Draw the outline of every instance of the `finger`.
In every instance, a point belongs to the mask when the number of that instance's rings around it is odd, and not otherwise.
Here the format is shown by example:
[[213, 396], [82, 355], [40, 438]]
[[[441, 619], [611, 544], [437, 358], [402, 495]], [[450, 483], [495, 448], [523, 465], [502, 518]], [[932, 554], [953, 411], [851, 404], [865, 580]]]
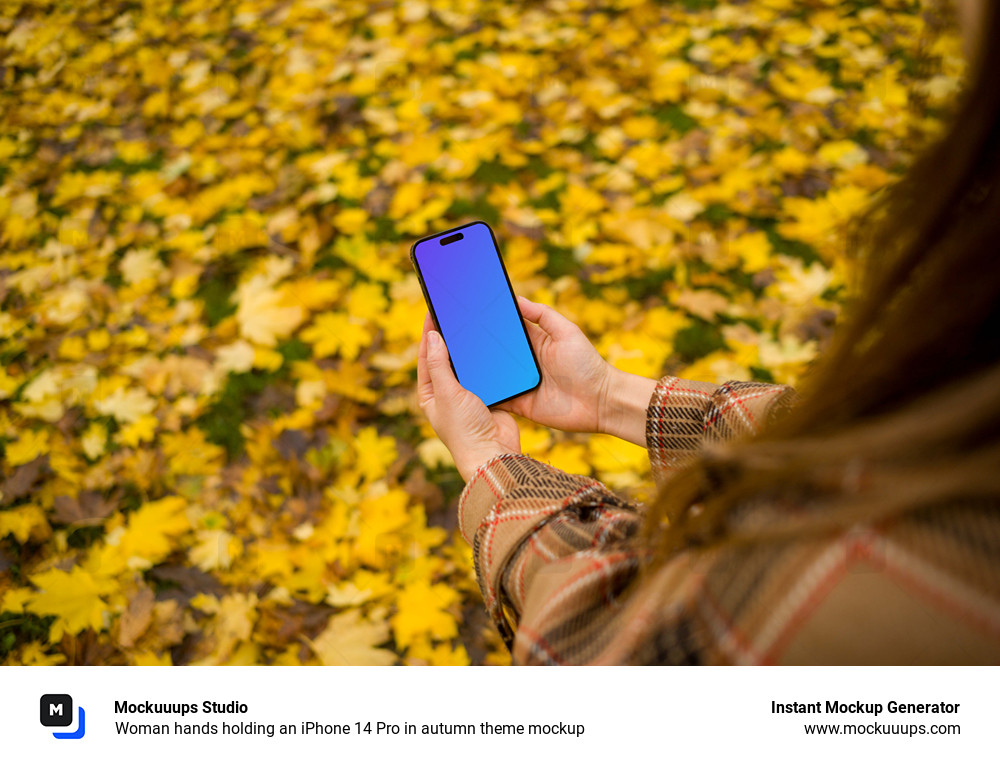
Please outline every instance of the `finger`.
[[543, 339], [547, 336], [546, 332], [540, 328], [537, 322], [541, 305], [532, 302], [522, 296], [517, 296], [518, 304], [522, 314], [528, 321], [525, 325], [532, 345], [537, 351], [539, 348]]
[[438, 331], [429, 331], [427, 335], [427, 365], [434, 397], [442, 397], [442, 401], [448, 401], [463, 390], [450, 366], [450, 358], [445, 344]]
[[418, 372], [417, 390], [418, 404], [424, 410], [433, 400], [434, 393], [432, 381], [430, 375], [426, 353], [426, 341], [422, 338], [418, 355], [417, 373]]
[[520, 415], [523, 415], [523, 400], [533, 391], [526, 394], [522, 394], [497, 404], [492, 405], [487, 409], [494, 410], [499, 410]]
[[525, 319], [537, 323], [541, 312], [541, 304], [533, 302], [523, 296], [517, 296], [518, 305], [521, 312]]
[[523, 405], [521, 401], [521, 397], [517, 397], [517, 398], [495, 405], [489, 409], [494, 410], [499, 410], [510, 413], [524, 416]]
[[571, 321], [551, 307], [544, 304], [532, 302], [525, 298], [519, 296], [519, 305], [525, 318], [537, 324], [556, 340], [564, 339], [582, 331]]
[[427, 361], [427, 334], [433, 327], [429, 312], [425, 318], [424, 324], [418, 351], [417, 378], [417, 387], [418, 401], [422, 407], [433, 398], [433, 388], [428, 366]]
[[548, 336], [546, 332], [536, 324], [529, 322], [525, 324], [529, 338], [533, 348], [537, 351], [539, 351], [543, 342]]

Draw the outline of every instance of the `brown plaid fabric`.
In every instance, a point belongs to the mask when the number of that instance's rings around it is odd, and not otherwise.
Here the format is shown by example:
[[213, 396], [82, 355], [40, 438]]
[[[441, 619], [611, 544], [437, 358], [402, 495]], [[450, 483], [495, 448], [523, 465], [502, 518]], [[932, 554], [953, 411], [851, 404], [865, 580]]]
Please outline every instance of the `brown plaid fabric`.
[[[498, 456], [479, 468], [459, 499], [459, 526], [473, 548], [478, 579], [488, 611], [511, 648], [515, 662], [556, 664], [687, 663], [891, 664], [997, 664], [1000, 660], [1000, 509], [995, 503], [916, 511], [881, 527], [859, 526], [825, 537], [683, 552], [645, 577], [638, 577], [641, 552], [634, 542], [643, 512], [592, 478], [568, 474], [522, 454]], [[719, 386], [666, 377], [659, 381], [647, 409], [647, 441], [655, 480], [660, 483], [709, 441], [722, 441], [754, 432], [781, 408], [792, 405], [795, 393], [787, 386], [734, 382]], [[766, 512], [792, 512], [772, 502]]]

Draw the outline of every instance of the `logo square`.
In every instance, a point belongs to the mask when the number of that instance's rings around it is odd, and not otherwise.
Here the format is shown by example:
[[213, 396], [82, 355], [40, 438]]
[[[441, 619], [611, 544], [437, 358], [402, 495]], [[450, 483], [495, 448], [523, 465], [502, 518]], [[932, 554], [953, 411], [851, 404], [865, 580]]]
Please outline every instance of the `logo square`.
[[40, 721], [43, 726], [50, 727], [63, 727], [71, 725], [73, 720], [73, 705], [72, 696], [65, 694], [45, 694], [40, 697]]

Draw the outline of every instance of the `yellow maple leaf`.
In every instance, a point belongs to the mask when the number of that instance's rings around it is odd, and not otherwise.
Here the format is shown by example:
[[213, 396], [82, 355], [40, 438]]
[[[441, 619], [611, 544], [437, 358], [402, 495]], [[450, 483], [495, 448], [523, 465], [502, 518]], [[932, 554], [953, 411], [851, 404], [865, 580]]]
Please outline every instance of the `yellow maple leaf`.
[[0, 612], [8, 612], [21, 613], [25, 611], [25, 605], [35, 593], [31, 588], [25, 587], [15, 587], [7, 589], [0, 599]]
[[65, 633], [74, 634], [89, 628], [99, 631], [105, 627], [105, 614], [109, 606], [103, 598], [115, 589], [116, 584], [112, 579], [98, 577], [76, 565], [69, 573], [55, 568], [33, 576], [29, 579], [40, 591], [29, 600], [27, 606], [33, 613], [55, 615], [58, 619], [51, 625], [49, 640], [57, 643]]
[[[421, 442], [417, 448], [417, 453], [424, 465], [430, 468], [449, 467], [454, 466], [454, 461], [450, 451], [438, 437], [432, 437]], [[522, 448], [527, 452], [527, 448]]]
[[[9, 375], [5, 369], [0, 368], [0, 400], [7, 399], [12, 395], [19, 385], [19, 381], [16, 377]], [[0, 325], [2, 325], [2, 320], [0, 320]]]
[[119, 267], [123, 278], [126, 283], [132, 285], [143, 283], [150, 288], [164, 271], [164, 267], [158, 256], [150, 248], [130, 249], [121, 260]]
[[713, 352], [703, 357], [681, 371], [680, 376], [685, 379], [717, 383], [722, 383], [732, 380], [750, 380], [752, 375], [749, 369], [739, 363], [731, 350], [725, 349]]
[[230, 533], [221, 529], [200, 530], [196, 535], [198, 542], [189, 550], [188, 557], [193, 564], [204, 571], [227, 569], [232, 565], [233, 559], [242, 552], [242, 544], [240, 540]]
[[22, 465], [32, 461], [39, 456], [48, 452], [49, 448], [49, 432], [45, 430], [22, 431], [16, 440], [7, 444], [5, 450], [7, 462], [12, 466]]
[[453, 588], [442, 583], [432, 585], [423, 579], [407, 584], [397, 596], [397, 611], [391, 621], [397, 645], [404, 649], [418, 638], [429, 636], [441, 640], [456, 637], [458, 632], [455, 618], [446, 610], [459, 600], [459, 595]]
[[759, 231], [741, 235], [730, 242], [729, 247], [737, 254], [748, 272], [758, 272], [768, 267], [771, 263], [772, 247], [766, 233]]
[[48, 537], [51, 531], [45, 514], [37, 504], [26, 504], [7, 511], [0, 512], [0, 539], [11, 533], [19, 543], [25, 543], [31, 538], [41, 540]]
[[375, 319], [384, 313], [388, 305], [382, 286], [374, 283], [364, 283], [355, 285], [352, 289], [347, 301], [347, 314], [352, 317], [356, 317], [364, 319]]
[[144, 390], [137, 388], [118, 388], [106, 397], [94, 402], [94, 406], [98, 413], [111, 416], [121, 423], [134, 423], [144, 416], [149, 415], [156, 407], [156, 401]]
[[552, 447], [545, 459], [553, 466], [572, 474], [589, 475], [591, 468], [586, 458], [586, 451], [583, 445], [571, 442], [559, 442]]
[[130, 664], [138, 666], [172, 666], [171, 656], [169, 652], [164, 652], [158, 655], [157, 653], [151, 650], [139, 650], [131, 653], [129, 658]]
[[342, 294], [343, 288], [340, 282], [333, 280], [318, 280], [310, 277], [305, 279], [298, 280], [287, 287], [289, 295], [293, 296], [296, 303], [308, 311], [312, 311], [330, 306]]
[[145, 503], [138, 509], [130, 514], [125, 525], [108, 534], [108, 544], [117, 548], [120, 558], [131, 568], [146, 569], [164, 558], [172, 550], [172, 539], [189, 529], [190, 523], [185, 513], [187, 502], [182, 497], [171, 496]]
[[294, 295], [288, 295], [284, 289], [273, 287], [269, 275], [257, 275], [240, 285], [236, 292], [238, 306], [236, 318], [242, 336], [252, 342], [268, 347], [275, 347], [279, 338], [286, 338], [299, 326], [305, 317], [305, 312], [301, 306], [294, 304]]
[[225, 453], [223, 448], [208, 441], [201, 430], [193, 426], [178, 434], [162, 434], [161, 441], [164, 455], [167, 459], [170, 473], [177, 475], [210, 475], [216, 472], [224, 459]]
[[848, 169], [868, 161], [868, 154], [866, 150], [851, 140], [839, 140], [826, 143], [820, 147], [817, 156], [826, 163]]
[[395, 441], [391, 436], [380, 436], [374, 426], [367, 426], [359, 431], [355, 439], [354, 445], [357, 469], [370, 481], [381, 478], [385, 475], [387, 469], [395, 460], [398, 454]]
[[153, 415], [143, 415], [134, 422], [130, 423], [124, 427], [116, 434], [115, 439], [118, 443], [127, 446], [135, 447], [141, 442], [148, 442], [154, 438], [158, 421]]
[[104, 328], [98, 328], [89, 332], [86, 337], [87, 344], [90, 349], [94, 351], [102, 351], [107, 349], [111, 343], [111, 337], [109, 332]]
[[407, 511], [408, 495], [401, 489], [392, 489], [374, 497], [366, 498], [360, 502], [358, 522], [359, 529], [354, 549], [359, 560], [365, 564], [378, 568], [384, 565], [388, 556], [400, 547], [398, 531], [411, 519]]
[[333, 216], [333, 223], [343, 233], [349, 235], [360, 233], [364, 230], [365, 226], [369, 219], [368, 214], [363, 208], [348, 208], [340, 211]]
[[[466, 666], [470, 664], [470, 660], [464, 646], [460, 642], [453, 646], [451, 641], [441, 642], [435, 644], [427, 640], [417, 640], [409, 648], [407, 655], [407, 661], [415, 660], [434, 666]], [[419, 664], [414, 661], [410, 664]]]
[[34, 641], [22, 647], [20, 659], [20, 664], [24, 666], [50, 666], [60, 664], [66, 662], [66, 656], [60, 652], [47, 653], [42, 643], [38, 641]]
[[85, 454], [89, 459], [93, 460], [100, 456], [104, 452], [107, 439], [107, 430], [102, 424], [94, 422], [90, 424], [81, 438], [81, 445]]
[[392, 665], [397, 657], [391, 650], [376, 647], [389, 640], [389, 628], [383, 623], [366, 620], [356, 609], [331, 617], [324, 631], [309, 643], [320, 662], [325, 665], [350, 666], [367, 666]]
[[647, 449], [606, 434], [597, 434], [589, 437], [590, 459], [593, 467], [602, 472], [636, 471], [641, 473], [649, 466], [649, 459]]
[[192, 606], [215, 616], [205, 630], [206, 635], [214, 641], [214, 646], [209, 655], [192, 664], [199, 665], [213, 665], [226, 663], [239, 664], [252, 664], [256, 655], [256, 647], [248, 643], [243, 643], [237, 651], [237, 646], [249, 639], [258, 616], [257, 607], [258, 599], [255, 593], [230, 593], [220, 599], [206, 594], [200, 594], [191, 600]]
[[339, 312], [326, 312], [317, 316], [312, 324], [300, 333], [302, 340], [312, 344], [316, 357], [324, 357], [339, 353], [342, 358], [351, 361], [356, 359], [361, 349], [368, 346], [372, 340], [372, 335], [364, 321]]
[[338, 585], [329, 586], [326, 602], [334, 606], [341, 607], [357, 606], [382, 597], [391, 592], [394, 588], [390, 581], [389, 573], [382, 572], [373, 572], [363, 569], [359, 569], [351, 580]]
[[217, 349], [216, 356], [216, 366], [220, 371], [241, 373], [249, 371], [254, 366], [255, 352], [254, 347], [245, 340], [239, 339], [232, 343]]
[[61, 342], [58, 350], [58, 354], [60, 358], [72, 361], [78, 361], [84, 358], [87, 353], [86, 345], [84, 339], [79, 336], [67, 336]]
[[422, 181], [400, 183], [395, 190], [389, 211], [389, 215], [394, 219], [398, 219], [417, 209], [420, 205], [423, 199], [426, 188], [426, 184]]

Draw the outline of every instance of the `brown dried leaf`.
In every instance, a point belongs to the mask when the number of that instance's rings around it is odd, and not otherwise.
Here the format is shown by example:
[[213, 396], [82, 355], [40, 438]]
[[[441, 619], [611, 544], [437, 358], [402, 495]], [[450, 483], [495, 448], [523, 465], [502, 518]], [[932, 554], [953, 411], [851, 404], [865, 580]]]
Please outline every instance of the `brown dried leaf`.
[[155, 599], [153, 591], [149, 587], [144, 587], [133, 596], [119, 620], [118, 641], [121, 646], [127, 648], [133, 647], [137, 639], [142, 636], [151, 624]]
[[51, 517], [52, 521], [62, 524], [81, 526], [95, 526], [101, 524], [115, 509], [122, 494], [120, 490], [115, 492], [111, 497], [105, 500], [100, 492], [93, 490], [84, 490], [76, 497], [62, 495], [55, 498], [53, 502], [55, 510]]
[[187, 600], [199, 593], [221, 596], [225, 590], [215, 577], [194, 567], [189, 567], [170, 565], [162, 565], [152, 568], [149, 573], [152, 579], [164, 585], [176, 584], [178, 590]]
[[684, 309], [693, 315], [712, 322], [716, 314], [725, 312], [729, 305], [729, 301], [721, 295], [711, 290], [686, 290], [673, 301], [674, 305]]
[[309, 437], [304, 431], [297, 429], [285, 429], [274, 442], [275, 447], [284, 460], [301, 459], [309, 447]]
[[7, 504], [31, 493], [35, 485], [39, 480], [44, 470], [48, 469], [48, 455], [43, 455], [17, 468], [12, 475], [0, 484], [0, 502]]
[[329, 619], [335, 610], [327, 605], [296, 601], [289, 606], [278, 605], [262, 608], [256, 632], [262, 643], [277, 646], [284, 646], [300, 635], [312, 638], [324, 629]]

